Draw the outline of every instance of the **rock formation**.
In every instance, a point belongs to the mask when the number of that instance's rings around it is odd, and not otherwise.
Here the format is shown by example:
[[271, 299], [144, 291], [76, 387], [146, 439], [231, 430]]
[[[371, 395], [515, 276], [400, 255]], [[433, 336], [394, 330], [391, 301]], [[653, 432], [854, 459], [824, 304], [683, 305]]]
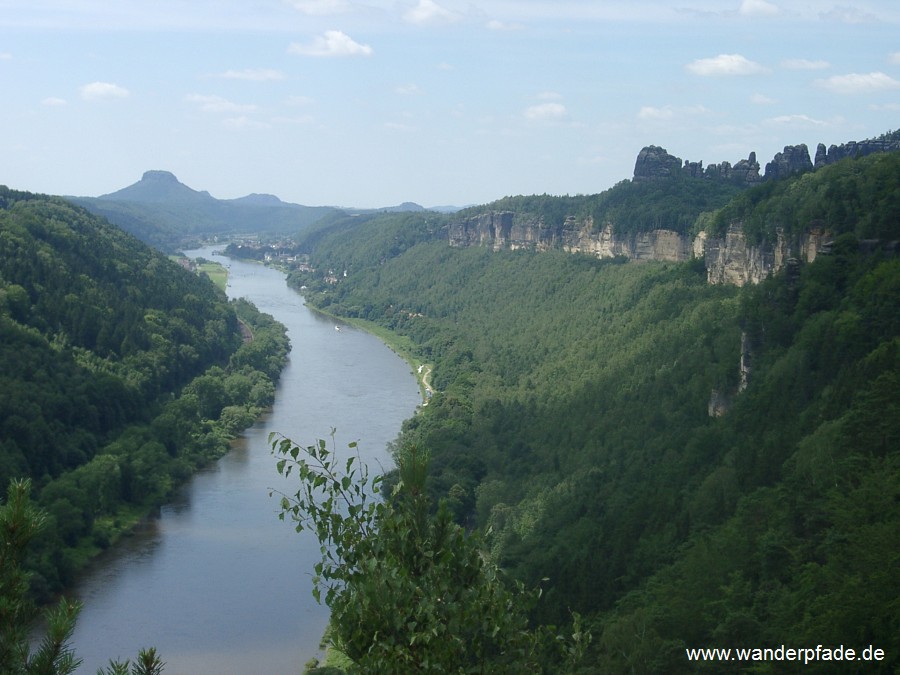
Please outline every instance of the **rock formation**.
[[839, 146], [833, 145], [827, 148], [822, 143], [818, 144], [814, 161], [810, 160], [809, 148], [804, 144], [787, 146], [766, 164], [764, 175], [760, 175], [760, 167], [755, 152], [751, 152], [748, 158], [733, 165], [727, 161], [717, 164], [710, 164], [704, 170], [702, 162], [683, 161], [679, 158], [668, 153], [666, 149], [658, 146], [646, 146], [638, 154], [633, 177], [634, 182], [665, 179], [680, 175], [692, 178], [711, 180], [721, 180], [743, 184], [754, 184], [766, 180], [780, 179], [794, 174], [817, 169], [849, 157], [858, 157], [881, 152], [900, 151], [900, 134], [893, 132], [874, 139], [850, 142]]
[[813, 169], [813, 164], [810, 159], [808, 147], [804, 144], [793, 146], [785, 146], [783, 152], [777, 153], [771, 162], [766, 164], [764, 180], [772, 180], [784, 178], [794, 174], [809, 171]]
[[[823, 165], [833, 163], [849, 157], [859, 157], [882, 152], [889, 152], [900, 151], [900, 138], [897, 138], [898, 133], [885, 135], [881, 137], [857, 142], [853, 141], [839, 146], [831, 145], [823, 156]], [[817, 150], [817, 168], [818, 166], [819, 153]], [[824, 145], [820, 145], [824, 151]]]
[[[801, 237], [789, 242], [781, 231], [776, 233], [776, 241], [751, 244], [744, 233], [743, 222], [732, 223], [722, 238], [712, 237], [702, 232], [695, 237], [662, 228], [618, 235], [612, 223], [597, 224], [589, 217], [579, 221], [570, 215], [563, 223], [547, 224], [542, 219], [506, 211], [481, 213], [449, 225], [449, 242], [452, 247], [488, 246], [495, 250], [547, 250], [552, 248], [604, 258], [623, 257], [638, 261], [653, 260], [676, 262], [693, 258], [704, 260], [709, 283], [742, 285], [759, 282], [784, 267], [795, 272], [800, 262], [811, 262], [820, 254], [829, 250], [831, 236], [814, 222]], [[805, 145], [787, 146], [767, 165], [762, 178], [755, 152], [733, 166], [727, 162], [709, 165], [705, 170], [700, 162], [684, 162], [657, 145], [642, 148], [636, 160], [633, 181], [638, 182], [670, 179], [680, 176], [701, 180], [725, 180], [745, 184], [753, 184], [815, 169], [848, 157], [891, 151], [900, 151], [900, 134], [894, 133], [870, 141], [854, 142], [826, 149], [822, 143], [818, 145], [814, 164]]]
[[814, 168], [818, 169], [827, 164], [827, 151], [825, 146], [823, 143], [819, 143], [817, 146], [816, 154], [814, 162]]
[[695, 237], [663, 229], [620, 235], [616, 234], [610, 223], [596, 230], [590, 217], [579, 223], [573, 218], [558, 226], [548, 226], [541, 220], [519, 216], [509, 211], [484, 213], [451, 224], [449, 228], [449, 244], [453, 247], [483, 246], [498, 250], [529, 250], [544, 251], [557, 248], [573, 253], [582, 253], [601, 258], [624, 257], [637, 261], [651, 260], [676, 262], [697, 258], [704, 259], [709, 283], [742, 285], [759, 282], [793, 261], [812, 262], [821, 251], [827, 248], [828, 233], [821, 229], [813, 228], [796, 241], [790, 243], [780, 231], [774, 243], [751, 244], [747, 240], [741, 223], [733, 223], [722, 238], [708, 237], [705, 232]]
[[635, 164], [633, 179], [636, 182], [669, 178], [681, 173], [682, 163], [681, 159], [669, 154], [665, 149], [657, 146], [647, 146], [640, 151]]
[[640, 151], [636, 160], [633, 178], [634, 183], [655, 180], [662, 180], [678, 176], [700, 179], [719, 180], [748, 184], [760, 182], [759, 167], [755, 153], [750, 153], [748, 159], [739, 161], [734, 167], [727, 161], [720, 164], [712, 164], [704, 169], [702, 162], [683, 161], [679, 158], [668, 153], [665, 149], [658, 146], [647, 146]]
[[757, 160], [755, 152], [751, 152], [747, 160], [741, 160], [733, 166], [727, 161], [717, 164], [713, 164], [709, 165], [703, 174], [702, 178], [713, 180], [723, 180], [740, 184], [754, 184], [759, 183], [762, 179], [759, 172], [760, 166]]

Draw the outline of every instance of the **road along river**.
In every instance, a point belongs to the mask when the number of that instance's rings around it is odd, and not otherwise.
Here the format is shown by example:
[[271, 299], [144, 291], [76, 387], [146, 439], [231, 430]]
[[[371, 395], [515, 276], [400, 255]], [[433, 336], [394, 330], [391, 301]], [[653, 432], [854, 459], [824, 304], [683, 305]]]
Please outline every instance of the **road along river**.
[[349, 442], [358, 440], [364, 458], [376, 474], [391, 464], [386, 445], [396, 437], [403, 420], [411, 416], [421, 401], [418, 383], [408, 365], [376, 338], [350, 326], [340, 325], [305, 308], [301, 296], [286, 286], [284, 274], [272, 269], [215, 256], [211, 248], [188, 252], [229, 266], [228, 296], [246, 298], [287, 326], [293, 348], [271, 412], [245, 433], [228, 455], [193, 477], [155, 517], [96, 563], [73, 591], [84, 604], [73, 639], [73, 646], [84, 662], [78, 673], [95, 673], [112, 658], [133, 658], [141, 647], [155, 646], [166, 663], [165, 675], [285, 674], [302, 672], [305, 662], [317, 655], [329, 614], [311, 595], [311, 572], [320, 555], [317, 541], [307, 532], [296, 534], [290, 524], [277, 520], [277, 497], [268, 497], [269, 487], [293, 493], [299, 484], [280, 479], [267, 439], [270, 432], [278, 432], [305, 446], [336, 431], [335, 448], [344, 455]]

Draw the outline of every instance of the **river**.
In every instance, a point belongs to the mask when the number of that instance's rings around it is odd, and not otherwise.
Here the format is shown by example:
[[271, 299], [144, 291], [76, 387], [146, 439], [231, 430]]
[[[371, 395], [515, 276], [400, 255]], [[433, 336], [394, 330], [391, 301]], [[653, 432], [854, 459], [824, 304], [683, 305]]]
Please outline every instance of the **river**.
[[85, 603], [71, 644], [84, 662], [77, 672], [94, 674], [112, 658], [133, 658], [141, 647], [156, 647], [166, 664], [165, 675], [285, 674], [302, 672], [305, 663], [319, 653], [319, 643], [328, 620], [328, 611], [313, 600], [311, 574], [319, 555], [318, 543], [308, 532], [296, 534], [292, 526], [277, 519], [277, 497], [268, 497], [271, 486], [287, 491], [298, 484], [278, 476], [267, 439], [270, 432], [278, 432], [305, 446], [335, 431], [335, 448], [345, 454], [349, 442], [359, 440], [364, 459], [377, 471], [391, 463], [386, 447], [421, 400], [417, 382], [408, 365], [375, 337], [346, 325], [335, 331], [335, 322], [305, 308], [300, 295], [287, 287], [283, 273], [262, 266], [219, 257], [209, 248], [188, 252], [229, 265], [228, 296], [246, 298], [287, 326], [293, 348], [271, 412], [244, 433], [225, 457], [195, 475], [156, 516], [99, 560], [74, 588], [73, 595]]

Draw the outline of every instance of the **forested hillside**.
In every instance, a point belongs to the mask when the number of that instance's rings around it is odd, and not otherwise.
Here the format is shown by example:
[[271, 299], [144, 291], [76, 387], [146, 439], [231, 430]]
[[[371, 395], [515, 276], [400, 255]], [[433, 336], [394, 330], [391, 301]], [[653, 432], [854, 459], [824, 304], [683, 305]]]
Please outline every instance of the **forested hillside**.
[[577, 223], [591, 217], [596, 229], [607, 223], [613, 223], [617, 233], [621, 235], [661, 228], [681, 233], [695, 233], [694, 228], [700, 214], [713, 211], [723, 206], [734, 196], [747, 189], [746, 185], [693, 178], [678, 174], [667, 179], [645, 182], [622, 181], [610, 189], [598, 194], [560, 197], [544, 195], [506, 197], [486, 205], [468, 208], [456, 214], [457, 218], [476, 215], [486, 211], [512, 211], [519, 217], [536, 217], [549, 226], [564, 226], [567, 220]]
[[[116, 227], [63, 200], [0, 188], [0, 484], [6, 486], [11, 478], [31, 478], [38, 504], [49, 513], [49, 524], [33, 550], [34, 592], [41, 597], [69, 583], [75, 570], [170, 493], [194, 468], [223, 453], [234, 434], [248, 426], [269, 403], [289, 346], [282, 327], [245, 302], [231, 303], [210, 281], [185, 270]], [[242, 338], [241, 322], [252, 339]]]
[[900, 191], [896, 180], [900, 169], [900, 152], [875, 153], [849, 161], [845, 160], [790, 180], [772, 181], [738, 196], [716, 214], [711, 225], [712, 233], [722, 233], [732, 222], [741, 222], [750, 241], [775, 240], [777, 227], [790, 237], [795, 237], [812, 228], [820, 228], [834, 235], [850, 233], [862, 240], [871, 240], [885, 244], [897, 239], [897, 215], [900, 210]]
[[[858, 672], [891, 673], [900, 665], [900, 370], [900, 201], [900, 163], [896, 154], [843, 161], [811, 173], [749, 189], [701, 222], [711, 227], [740, 222], [763, 238], [771, 229], [823, 228], [834, 240], [811, 264], [792, 264], [757, 287], [708, 286], [703, 261], [634, 264], [551, 251], [543, 253], [450, 248], [442, 237], [446, 221], [433, 214], [347, 219], [311, 235], [307, 243], [312, 272], [295, 272], [291, 283], [307, 287], [307, 301], [333, 314], [375, 322], [411, 339], [418, 360], [433, 366], [434, 396], [404, 428], [401, 441], [431, 450], [430, 492], [446, 501], [458, 523], [487, 530], [492, 559], [527, 585], [545, 589], [531, 616], [534, 623], [566, 624], [574, 610], [587, 618], [593, 638], [581, 672], [609, 673], [742, 672], [836, 672], [834, 663], [690, 662], [684, 649], [699, 647], [872, 647], [884, 650], [885, 658], [867, 663]], [[573, 201], [536, 198], [545, 213], [569, 213]]]

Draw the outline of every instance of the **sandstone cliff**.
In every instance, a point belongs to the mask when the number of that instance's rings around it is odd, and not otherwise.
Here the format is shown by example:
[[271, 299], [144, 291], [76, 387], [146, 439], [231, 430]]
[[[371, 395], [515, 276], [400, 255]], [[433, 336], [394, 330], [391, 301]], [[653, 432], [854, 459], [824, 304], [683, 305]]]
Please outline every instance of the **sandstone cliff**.
[[[812, 261], [829, 246], [832, 237], [827, 230], [812, 224], [801, 236], [788, 239], [782, 231], [777, 231], [775, 241], [752, 244], [746, 237], [742, 222], [731, 223], [723, 237], [711, 237], [704, 233], [694, 236], [663, 228], [623, 234], [617, 231], [613, 223], [595, 223], [592, 217], [578, 219], [571, 216], [559, 223], [547, 223], [542, 218], [505, 210], [486, 212], [456, 221], [449, 226], [449, 244], [453, 247], [483, 246], [498, 250], [548, 250], [553, 248], [605, 258], [622, 257], [637, 261], [655, 260], [675, 262], [693, 259], [704, 259], [709, 283], [742, 285], [759, 282], [787, 265]], [[633, 181], [638, 183], [684, 177], [702, 180], [727, 181], [747, 186], [816, 169], [843, 159], [881, 152], [900, 151], [900, 140], [895, 133], [877, 139], [829, 147], [819, 144], [814, 164], [805, 145], [788, 146], [767, 163], [762, 177], [755, 153], [734, 165], [724, 162], [703, 168], [702, 163], [683, 161], [657, 146], [649, 146], [642, 149], [636, 160]]]
[[506, 211], [485, 213], [456, 222], [449, 227], [449, 242], [452, 247], [484, 246], [497, 250], [529, 250], [544, 251], [555, 248], [574, 253], [583, 253], [601, 258], [624, 257], [637, 261], [651, 260], [677, 262], [696, 258], [704, 260], [709, 283], [743, 285], [749, 283], [757, 283], [786, 265], [791, 258], [811, 263], [830, 239], [826, 231], [812, 228], [797, 241], [790, 242], [779, 231], [776, 242], [750, 245], [740, 223], [732, 224], [723, 238], [708, 237], [704, 232], [696, 237], [662, 229], [621, 236], [615, 234], [610, 223], [596, 230], [590, 217], [581, 223], [569, 218], [564, 224], [555, 227]]

